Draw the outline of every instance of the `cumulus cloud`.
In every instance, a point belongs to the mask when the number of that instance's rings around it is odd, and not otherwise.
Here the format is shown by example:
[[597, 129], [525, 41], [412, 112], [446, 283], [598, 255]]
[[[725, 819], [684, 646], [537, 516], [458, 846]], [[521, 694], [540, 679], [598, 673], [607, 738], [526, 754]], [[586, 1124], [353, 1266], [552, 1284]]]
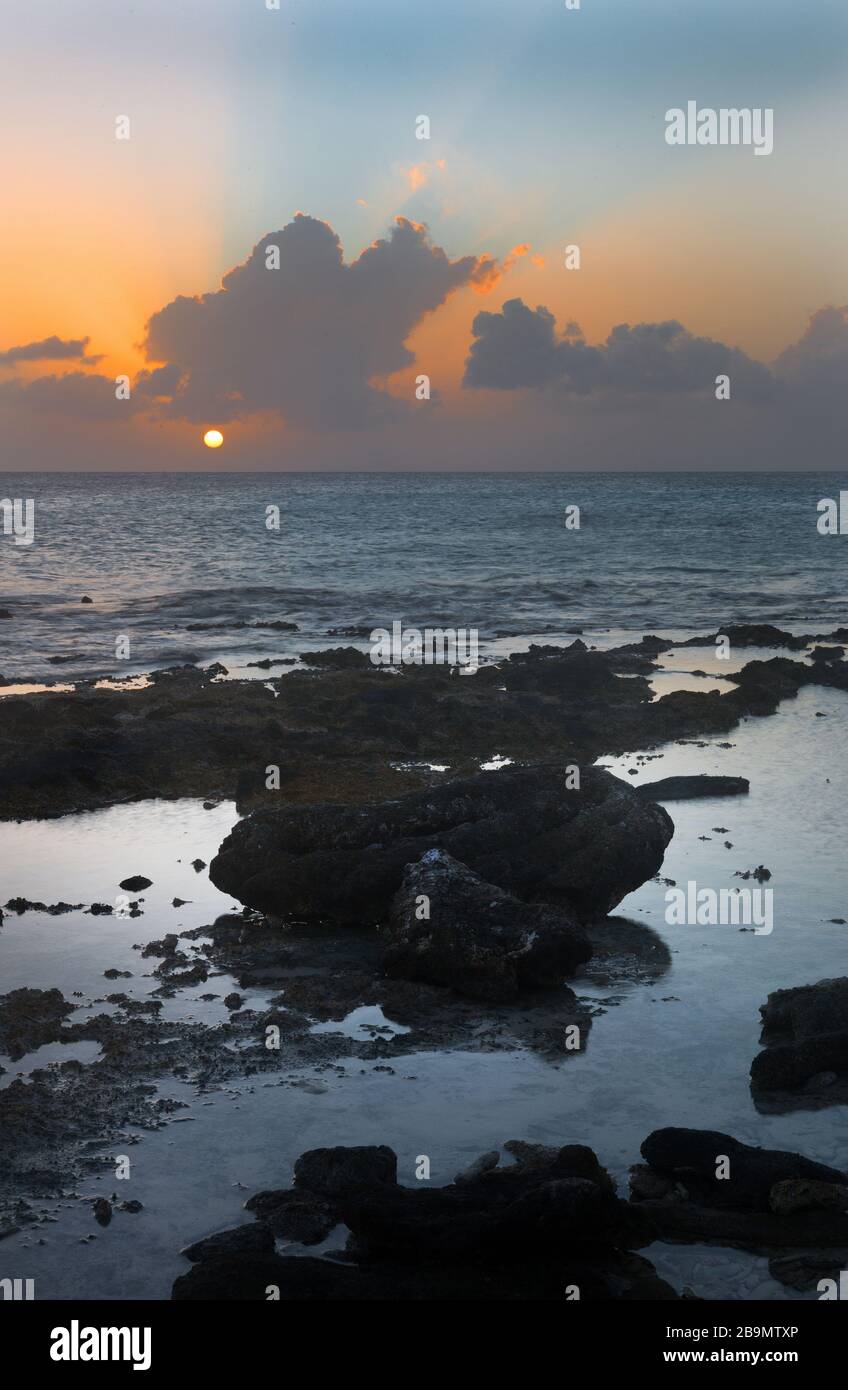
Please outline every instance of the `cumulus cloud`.
[[561, 392], [583, 394], [600, 391], [622, 395], [714, 391], [716, 376], [728, 373], [735, 387], [751, 397], [766, 397], [774, 386], [769, 370], [737, 349], [707, 338], [696, 337], [675, 321], [615, 326], [604, 344], [588, 346], [576, 324], [571, 323], [559, 334], [554, 316], [544, 305], [531, 310], [520, 298], [507, 301], [499, 313], [480, 312], [472, 323], [473, 338], [462, 383], [467, 387], [503, 390], [555, 388]]
[[805, 332], [797, 342], [786, 349], [774, 362], [774, 372], [784, 381], [812, 397], [831, 396], [836, 392], [842, 397], [848, 384], [848, 306], [826, 306], [812, 316]]
[[54, 334], [48, 338], [0, 351], [0, 366], [14, 366], [21, 362], [48, 360], [78, 359], [88, 365], [93, 365], [101, 360], [101, 356], [88, 356], [86, 350], [91, 338], [87, 337], [75, 340], [63, 340]]
[[166, 364], [180, 379], [165, 410], [177, 418], [219, 422], [252, 412], [275, 411], [288, 423], [307, 428], [359, 427], [398, 417], [407, 407], [371, 383], [413, 363], [414, 356], [404, 343], [417, 323], [480, 273], [480, 257], [469, 256], [453, 261], [431, 241], [425, 226], [397, 217], [388, 237], [374, 242], [354, 261], [346, 265], [338, 237], [327, 223], [299, 213], [284, 229], [264, 236], [246, 261], [225, 275], [221, 289], [195, 298], [178, 297], [149, 319], [144, 347], [149, 360]]

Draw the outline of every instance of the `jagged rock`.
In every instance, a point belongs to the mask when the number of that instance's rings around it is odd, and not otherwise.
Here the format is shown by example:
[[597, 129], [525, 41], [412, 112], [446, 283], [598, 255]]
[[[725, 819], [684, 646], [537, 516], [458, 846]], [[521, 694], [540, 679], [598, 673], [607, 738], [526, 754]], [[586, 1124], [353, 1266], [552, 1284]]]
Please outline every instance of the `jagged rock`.
[[417, 862], [428, 849], [441, 848], [489, 882], [524, 899], [552, 902], [583, 916], [605, 915], [627, 894], [658, 871], [674, 825], [663, 808], [637, 797], [630, 787], [598, 767], [583, 768], [579, 788], [567, 788], [564, 768], [548, 766], [491, 771], [374, 805], [354, 807], [324, 805], [257, 812], [238, 823], [209, 867], [214, 885], [266, 913], [349, 922], [384, 921], [407, 864]]
[[649, 783], [644, 783], [634, 788], [636, 794], [647, 799], [657, 801], [694, 799], [698, 798], [747, 794], [750, 789], [749, 780], [743, 777], [699, 774], [672, 776]]
[[[579, 927], [558, 909], [536, 904], [527, 904], [491, 884], [441, 850], [431, 850], [404, 870], [401, 886], [392, 901], [383, 963], [388, 976], [446, 985], [463, 994], [495, 1001], [505, 1001], [524, 989], [558, 985], [592, 954], [591, 945]], [[427, 901], [427, 915], [423, 917], [419, 908], [423, 898]]]

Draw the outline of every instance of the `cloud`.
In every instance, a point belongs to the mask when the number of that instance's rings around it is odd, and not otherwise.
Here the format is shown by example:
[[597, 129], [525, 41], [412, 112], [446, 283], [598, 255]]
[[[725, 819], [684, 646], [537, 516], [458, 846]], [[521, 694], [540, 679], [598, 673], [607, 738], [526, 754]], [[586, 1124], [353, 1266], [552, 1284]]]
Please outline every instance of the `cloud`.
[[[487, 254], [480, 257], [477, 268], [472, 278], [472, 285], [476, 292], [484, 295], [490, 293], [508, 272], [518, 259], [527, 255], [531, 251], [530, 243], [522, 243], [512, 248], [501, 263]], [[533, 258], [535, 262], [539, 258]]]
[[587, 346], [577, 325], [571, 322], [558, 334], [554, 315], [544, 305], [532, 310], [519, 299], [507, 300], [499, 313], [480, 312], [472, 322], [473, 341], [467, 358], [463, 386], [501, 390], [556, 388], [559, 392], [582, 394], [601, 392], [622, 394], [703, 392], [714, 391], [716, 375], [729, 374], [735, 392], [743, 391], [750, 397], [764, 398], [772, 392], [773, 379], [768, 369], [742, 352], [719, 342], [694, 336], [676, 321], [615, 326], [603, 345]]
[[151, 371], [142, 371], [136, 377], [133, 384], [133, 392], [152, 399], [170, 398], [177, 392], [183, 375], [182, 369], [174, 364], [167, 364]]
[[36, 414], [57, 414], [69, 419], [93, 422], [115, 422], [134, 412], [137, 407], [133, 400], [117, 400], [115, 380], [99, 374], [78, 372], [40, 377], [28, 382], [12, 380], [0, 384], [0, 405], [10, 405], [19, 410]]
[[86, 356], [86, 350], [91, 338], [87, 337], [76, 340], [62, 340], [56, 334], [42, 340], [10, 348], [0, 352], [0, 365], [13, 366], [21, 362], [44, 360], [78, 359], [91, 366], [102, 360], [100, 356]]
[[792, 387], [799, 389], [809, 398], [829, 397], [835, 393], [842, 399], [848, 382], [848, 305], [839, 307], [825, 306], [812, 316], [805, 332], [797, 342], [784, 350], [774, 363], [775, 374]]
[[144, 347], [148, 360], [168, 364], [182, 379], [164, 410], [175, 417], [217, 423], [254, 412], [273, 411], [293, 425], [310, 428], [360, 427], [396, 417], [407, 407], [370, 383], [409, 365], [415, 360], [405, 343], [415, 325], [479, 273], [480, 258], [469, 255], [453, 262], [431, 241], [426, 227], [399, 216], [386, 239], [375, 240], [353, 263], [345, 264], [338, 236], [328, 224], [300, 213], [282, 230], [265, 235], [245, 262], [224, 276], [221, 289], [195, 298], [179, 297], [150, 317]]

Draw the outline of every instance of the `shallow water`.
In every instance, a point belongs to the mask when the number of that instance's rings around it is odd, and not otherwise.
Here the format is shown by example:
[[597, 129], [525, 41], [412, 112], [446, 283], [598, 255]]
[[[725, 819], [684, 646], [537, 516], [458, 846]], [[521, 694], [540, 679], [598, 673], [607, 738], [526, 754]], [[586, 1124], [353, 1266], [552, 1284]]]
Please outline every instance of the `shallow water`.
[[[747, 720], [730, 736], [662, 747], [643, 763], [636, 754], [603, 763], [633, 783], [685, 772], [740, 774], [751, 779], [750, 796], [669, 804], [676, 829], [661, 873], [681, 884], [734, 888], [734, 873], [763, 863], [773, 871], [774, 932], [763, 936], [731, 927], [677, 927], [665, 925], [665, 885], [648, 882], [617, 909], [657, 931], [672, 951], [672, 967], [658, 982], [613, 988], [574, 982], [579, 994], [606, 1003], [583, 1053], [553, 1064], [532, 1053], [430, 1053], [401, 1056], [391, 1066], [345, 1058], [334, 1068], [235, 1082], [202, 1097], [170, 1080], [160, 1090], [190, 1102], [190, 1109], [135, 1147], [131, 1193], [145, 1204], [139, 1215], [116, 1213], [109, 1228], [96, 1227], [89, 1207], [71, 1199], [57, 1210], [58, 1222], [2, 1242], [3, 1267], [36, 1280], [37, 1297], [168, 1298], [172, 1278], [187, 1267], [176, 1251], [194, 1239], [245, 1218], [241, 1203], [255, 1189], [289, 1184], [293, 1162], [303, 1150], [325, 1144], [388, 1143], [398, 1152], [400, 1180], [412, 1184], [417, 1155], [430, 1156], [433, 1183], [444, 1183], [479, 1154], [512, 1138], [590, 1144], [623, 1185], [645, 1135], [664, 1124], [720, 1129], [745, 1142], [797, 1150], [825, 1163], [848, 1167], [844, 1106], [765, 1116], [753, 1108], [747, 1072], [758, 1047], [759, 1009], [770, 990], [848, 973], [848, 929], [828, 919], [848, 916], [848, 885], [844, 849], [844, 738], [846, 695], [808, 688], [771, 718]], [[122, 921], [80, 914], [7, 916], [0, 937], [4, 990], [20, 985], [81, 989], [89, 999], [118, 989], [142, 998], [154, 985], [140, 973], [155, 967], [131, 945], [206, 923], [233, 904], [189, 865], [196, 855], [208, 862], [236, 815], [230, 802], [204, 812], [199, 803], [156, 801], [40, 823], [0, 824], [0, 856], [15, 869], [7, 876], [8, 894], [51, 901], [111, 900], [125, 875], [141, 872], [155, 881], [144, 895], [144, 917]], [[678, 1289], [687, 1284], [703, 1297], [802, 1297], [769, 1280], [765, 1260], [739, 1252], [662, 1244], [645, 1252]], [[201, 992], [227, 993], [235, 983], [226, 975], [165, 1001], [164, 1017], [222, 1018], [223, 1005], [201, 1003]], [[339, 1031], [387, 1022], [380, 1011], [361, 1011], [334, 1022]], [[705, 652], [671, 653], [668, 670], [705, 668]], [[80, 1195], [107, 1194], [121, 1185], [110, 1179], [80, 1185]], [[131, 980], [103, 981], [108, 966], [134, 971]], [[179, 910], [170, 906], [174, 895], [193, 899]], [[251, 999], [266, 999], [271, 991], [240, 991]]]

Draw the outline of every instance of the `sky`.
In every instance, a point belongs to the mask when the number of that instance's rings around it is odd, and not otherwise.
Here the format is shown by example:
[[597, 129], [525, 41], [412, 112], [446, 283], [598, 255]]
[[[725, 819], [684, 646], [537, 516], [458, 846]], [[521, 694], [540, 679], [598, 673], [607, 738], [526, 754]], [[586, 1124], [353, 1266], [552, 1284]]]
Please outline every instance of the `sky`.
[[[848, 208], [843, 156], [848, 113], [848, 9], [842, 0], [584, 0], [574, 9], [558, 0], [266, 0], [0, 0], [0, 467], [7, 469], [841, 468], [848, 415]], [[668, 144], [666, 112], [688, 106], [773, 111], [773, 151], [759, 155], [753, 145]], [[221, 449], [203, 446], [208, 427], [225, 435]]]

